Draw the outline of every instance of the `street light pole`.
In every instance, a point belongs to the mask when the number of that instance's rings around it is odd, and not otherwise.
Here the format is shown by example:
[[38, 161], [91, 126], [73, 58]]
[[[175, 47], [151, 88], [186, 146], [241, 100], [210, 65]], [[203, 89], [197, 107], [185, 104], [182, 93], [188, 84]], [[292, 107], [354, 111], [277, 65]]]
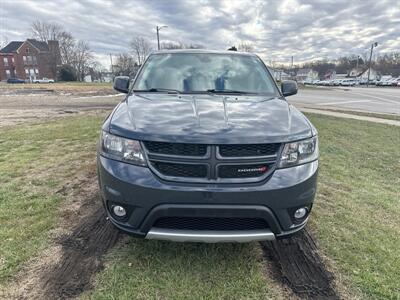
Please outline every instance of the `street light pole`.
[[371, 44], [370, 56], [369, 61], [368, 75], [367, 84], [367, 88], [369, 85], [370, 75], [371, 65], [372, 55], [373, 49], [375, 46], [376, 48], [378, 44], [377, 42], [373, 42], [375, 43]]
[[157, 38], [158, 50], [160, 50], [160, 43], [159, 36], [159, 32], [162, 28], [169, 27], [166, 25], [158, 26], [157, 24], [156, 28]]

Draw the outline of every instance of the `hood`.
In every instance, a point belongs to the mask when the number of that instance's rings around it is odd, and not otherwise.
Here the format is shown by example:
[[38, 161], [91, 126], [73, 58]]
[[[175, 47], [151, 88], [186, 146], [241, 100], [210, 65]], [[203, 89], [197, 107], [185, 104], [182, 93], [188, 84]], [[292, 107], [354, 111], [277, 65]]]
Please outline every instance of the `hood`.
[[263, 96], [232, 96], [212, 94], [190, 95], [150, 93], [129, 95], [125, 101], [121, 102], [116, 108], [109, 123], [109, 129], [111, 133], [133, 139], [187, 143], [223, 144], [230, 143], [262, 143], [285, 142], [311, 137], [311, 127], [306, 117], [284, 99], [276, 98], [267, 98]]

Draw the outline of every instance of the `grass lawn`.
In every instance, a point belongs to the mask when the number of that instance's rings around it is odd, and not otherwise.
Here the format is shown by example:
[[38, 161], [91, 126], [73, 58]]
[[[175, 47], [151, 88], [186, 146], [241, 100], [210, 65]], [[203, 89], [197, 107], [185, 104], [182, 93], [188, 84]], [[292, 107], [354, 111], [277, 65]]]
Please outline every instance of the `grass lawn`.
[[347, 119], [340, 119], [324, 116], [308, 115], [319, 131], [321, 152], [318, 195], [311, 221], [311, 226], [324, 252], [331, 258], [350, 284], [361, 291], [363, 298], [376, 299], [400, 299], [400, 229], [398, 225], [400, 221], [400, 149], [400, 128], [397, 127]]
[[[322, 108], [318, 108], [318, 110], [333, 111], [331, 112], [345, 113], [349, 114], [362, 116], [373, 117], [378, 118], [391, 120], [400, 121], [400, 115], [391, 114], [377, 113], [373, 113], [358, 111], [351, 110], [333, 109]], [[315, 107], [310, 107], [311, 109], [315, 109]]]
[[109, 266], [98, 278], [97, 288], [93, 294], [89, 293], [81, 298], [88, 299], [237, 299], [279, 299], [280, 293], [266, 277], [262, 260], [262, 253], [257, 243], [246, 244], [172, 244], [168, 242], [156, 241], [137, 240], [130, 238], [128, 243], [119, 248], [115, 248], [109, 255]]
[[13, 126], [0, 128], [0, 218], [1, 222], [0, 231], [0, 285], [4, 284], [7, 279], [18, 270], [22, 263], [33, 256], [46, 245], [49, 230], [57, 223], [57, 207], [62, 199], [56, 192], [69, 178], [73, 178], [77, 173], [93, 167], [95, 146], [99, 133], [99, 125], [104, 117], [83, 117], [67, 118], [49, 123]]
[[[400, 294], [400, 238], [399, 222], [400, 196], [400, 153], [397, 147], [400, 143], [400, 131], [398, 127], [353, 120], [314, 115], [309, 115], [320, 133], [321, 162], [318, 197], [310, 221], [310, 227], [318, 239], [323, 252], [330, 260], [338, 274], [355, 294], [361, 293], [362, 297], [368, 299], [397, 299]], [[49, 231], [57, 224], [57, 209], [64, 199], [55, 192], [69, 179], [93, 166], [95, 146], [102, 117], [80, 116], [57, 120], [47, 123], [0, 128], [0, 221], [0, 286], [8, 283], [8, 279], [19, 270], [22, 264], [46, 246]], [[140, 240], [129, 237], [119, 245], [107, 255], [107, 268], [96, 276], [95, 290], [84, 294], [81, 298], [104, 299], [178, 299], [189, 298], [228, 299], [259, 299], [283, 297], [277, 285], [269, 278], [259, 245], [255, 243], [245, 244], [177, 244], [165, 242]]]

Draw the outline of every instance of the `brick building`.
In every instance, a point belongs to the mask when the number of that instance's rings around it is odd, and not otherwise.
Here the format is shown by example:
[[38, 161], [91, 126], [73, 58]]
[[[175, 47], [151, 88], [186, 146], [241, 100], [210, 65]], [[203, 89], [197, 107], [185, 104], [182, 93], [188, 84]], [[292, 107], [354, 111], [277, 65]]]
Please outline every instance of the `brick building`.
[[28, 39], [25, 41], [13, 41], [0, 50], [0, 81], [15, 77], [27, 80], [32, 80], [45, 77], [53, 79], [57, 79], [57, 72], [58, 68], [61, 64], [61, 59], [58, 41], [52, 41], [44, 42], [33, 39]]

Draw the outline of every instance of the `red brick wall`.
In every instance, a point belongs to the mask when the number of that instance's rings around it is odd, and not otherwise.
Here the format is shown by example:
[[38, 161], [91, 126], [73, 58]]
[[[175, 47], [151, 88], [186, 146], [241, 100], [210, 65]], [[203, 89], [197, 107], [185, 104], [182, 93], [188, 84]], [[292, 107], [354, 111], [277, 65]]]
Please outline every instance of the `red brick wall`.
[[[8, 70], [10, 71], [10, 75], [11, 77], [15, 75], [15, 56], [12, 54], [0, 54], [0, 82], [1, 80], [5, 80], [7, 79], [6, 70]], [[8, 62], [8, 64], [7, 66], [4, 62], [4, 58], [7, 58]], [[14, 58], [14, 63], [12, 60], [13, 56]]]
[[[46, 78], [56, 79], [56, 74], [54, 74], [55, 67], [51, 68], [51, 54], [48, 52], [40, 52], [32, 45], [28, 42], [26, 42], [18, 49], [18, 53], [8, 54], [0, 54], [0, 80], [6, 80], [6, 69], [10, 70], [12, 76], [28, 80], [30, 75], [27, 75], [25, 69], [27, 69], [30, 73], [32, 69], [34, 73], [31, 75], [39, 78], [48, 77]], [[4, 66], [3, 57], [8, 57], [8, 66]], [[29, 60], [27, 58], [24, 62], [23, 58], [29, 56], [36, 58]], [[12, 57], [14, 57], [14, 63], [12, 63]], [[39, 73], [35, 73], [36, 69]]]

